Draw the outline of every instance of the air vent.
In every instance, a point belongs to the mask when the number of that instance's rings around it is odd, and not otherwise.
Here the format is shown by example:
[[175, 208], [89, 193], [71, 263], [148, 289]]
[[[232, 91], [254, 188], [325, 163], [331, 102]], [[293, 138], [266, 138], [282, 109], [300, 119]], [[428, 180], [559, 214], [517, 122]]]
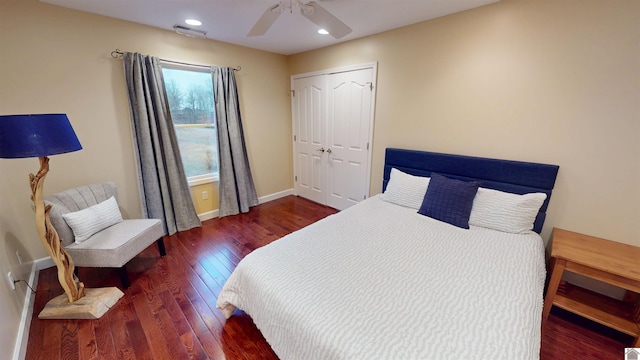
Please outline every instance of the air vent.
[[206, 31], [205, 31], [194, 29], [180, 25], [174, 25], [174, 28], [175, 32], [181, 35], [197, 38], [206, 38]]

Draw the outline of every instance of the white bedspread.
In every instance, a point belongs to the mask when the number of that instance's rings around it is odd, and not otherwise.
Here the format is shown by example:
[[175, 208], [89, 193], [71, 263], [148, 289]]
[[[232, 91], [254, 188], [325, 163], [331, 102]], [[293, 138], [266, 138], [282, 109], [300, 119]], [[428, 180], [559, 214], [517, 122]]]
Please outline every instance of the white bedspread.
[[228, 280], [219, 296], [217, 306], [229, 318], [236, 307], [250, 315], [280, 359], [448, 359], [463, 358], [486, 359], [539, 359], [542, 300], [545, 277], [544, 246], [538, 234], [509, 234], [481, 228], [461, 229], [417, 214], [415, 210], [387, 203], [376, 196], [254, 251], [243, 259]]

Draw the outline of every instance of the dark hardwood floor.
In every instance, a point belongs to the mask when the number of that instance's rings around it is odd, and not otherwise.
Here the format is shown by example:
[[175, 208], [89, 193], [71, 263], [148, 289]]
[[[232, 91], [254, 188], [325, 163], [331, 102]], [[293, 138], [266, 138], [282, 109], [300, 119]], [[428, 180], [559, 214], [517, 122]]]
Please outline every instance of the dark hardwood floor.
[[[152, 245], [126, 265], [132, 285], [125, 292], [125, 296], [99, 320], [40, 320], [36, 317], [48, 300], [62, 293], [54, 267], [41, 271], [34, 306], [34, 316], [31, 323], [26, 359], [278, 359], [248, 316], [239, 310], [228, 321], [215, 307], [216, 298], [225, 281], [240, 259], [252, 250], [336, 212], [332, 209], [294, 196], [290, 196], [252, 208], [251, 213], [206, 221], [201, 228], [190, 230], [165, 238], [167, 256], [159, 259], [157, 247]], [[625, 347], [631, 346], [631, 338], [558, 310], [554, 309], [542, 332], [541, 359], [623, 359]], [[78, 275], [88, 288], [111, 286], [120, 286], [117, 271], [110, 269], [89, 269], [81, 268]]]

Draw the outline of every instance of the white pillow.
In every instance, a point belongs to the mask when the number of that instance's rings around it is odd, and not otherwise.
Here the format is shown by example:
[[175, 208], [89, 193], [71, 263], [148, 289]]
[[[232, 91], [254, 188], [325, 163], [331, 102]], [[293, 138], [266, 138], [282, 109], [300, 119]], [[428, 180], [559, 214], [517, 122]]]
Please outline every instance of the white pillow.
[[423, 201], [430, 179], [429, 177], [414, 176], [403, 172], [395, 168], [391, 168], [390, 178], [385, 191], [382, 196], [383, 200], [402, 206], [416, 209], [417, 211], [419, 209]]
[[108, 227], [123, 221], [118, 205], [113, 196], [102, 202], [79, 211], [65, 214], [62, 217], [73, 231], [76, 243], [80, 243], [86, 240], [96, 233]]
[[509, 193], [491, 189], [479, 188], [474, 200], [469, 222], [470, 225], [488, 228], [509, 233], [525, 233], [531, 231], [540, 208], [544, 202], [547, 196], [545, 193], [532, 193], [521, 195]]

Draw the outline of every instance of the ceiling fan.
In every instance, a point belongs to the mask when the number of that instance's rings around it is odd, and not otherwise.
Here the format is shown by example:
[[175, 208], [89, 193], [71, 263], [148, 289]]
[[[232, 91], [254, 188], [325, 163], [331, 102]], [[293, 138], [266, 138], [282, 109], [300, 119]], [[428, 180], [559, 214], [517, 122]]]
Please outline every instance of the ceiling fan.
[[257, 36], [265, 34], [275, 21], [283, 12], [288, 11], [293, 12], [293, 7], [298, 7], [302, 15], [318, 26], [325, 30], [336, 39], [341, 38], [352, 32], [352, 29], [345, 24], [325, 9], [313, 1], [305, 3], [299, 0], [286, 0], [267, 8], [248, 34], [248, 36]]

